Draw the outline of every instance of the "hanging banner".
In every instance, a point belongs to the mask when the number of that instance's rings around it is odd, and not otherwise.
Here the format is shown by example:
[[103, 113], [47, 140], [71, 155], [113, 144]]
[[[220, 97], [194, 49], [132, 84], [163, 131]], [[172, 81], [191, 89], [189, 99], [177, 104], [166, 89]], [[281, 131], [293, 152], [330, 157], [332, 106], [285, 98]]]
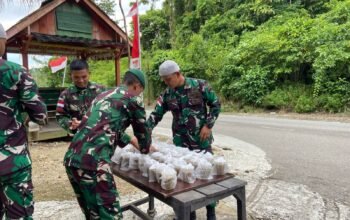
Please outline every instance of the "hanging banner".
[[130, 64], [130, 68], [139, 69], [141, 69], [141, 60], [140, 45], [139, 26], [139, 21], [138, 6], [138, 2], [134, 3], [127, 16], [132, 17], [134, 31], [133, 46], [131, 56], [132, 58]]

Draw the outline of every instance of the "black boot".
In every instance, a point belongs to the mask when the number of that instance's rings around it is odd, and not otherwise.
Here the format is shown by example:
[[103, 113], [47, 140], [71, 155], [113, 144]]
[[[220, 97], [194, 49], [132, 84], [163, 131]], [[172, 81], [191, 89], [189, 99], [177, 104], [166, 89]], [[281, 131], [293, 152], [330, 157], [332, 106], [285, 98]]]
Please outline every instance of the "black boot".
[[206, 205], [207, 213], [207, 220], [216, 220], [215, 207], [211, 206], [213, 205], [208, 205], [207, 207]]

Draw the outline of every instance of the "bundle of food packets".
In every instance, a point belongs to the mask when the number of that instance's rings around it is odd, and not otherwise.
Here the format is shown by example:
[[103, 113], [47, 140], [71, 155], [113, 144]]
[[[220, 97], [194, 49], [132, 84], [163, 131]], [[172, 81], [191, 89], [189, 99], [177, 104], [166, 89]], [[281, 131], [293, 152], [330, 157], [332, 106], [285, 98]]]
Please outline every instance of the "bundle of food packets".
[[217, 156], [207, 152], [201, 152], [191, 151], [186, 148], [178, 147], [174, 145], [158, 142], [153, 142], [153, 146], [156, 146], [156, 151], [148, 154], [142, 154], [131, 145], [128, 145], [123, 148], [117, 148], [111, 159], [114, 163], [120, 166], [120, 170], [124, 171], [135, 170], [139, 170], [142, 175], [147, 178], [149, 182], [158, 182], [164, 190], [171, 190], [175, 188], [178, 180], [188, 183], [194, 183], [198, 179], [208, 180], [213, 178], [213, 175], [225, 175], [228, 171], [227, 163], [223, 156]]

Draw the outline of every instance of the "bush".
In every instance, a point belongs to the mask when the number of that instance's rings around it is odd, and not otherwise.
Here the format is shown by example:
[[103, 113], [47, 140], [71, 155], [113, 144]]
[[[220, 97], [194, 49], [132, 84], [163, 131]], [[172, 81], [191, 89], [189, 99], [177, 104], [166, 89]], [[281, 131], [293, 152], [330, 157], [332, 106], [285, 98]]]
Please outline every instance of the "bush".
[[289, 95], [287, 90], [280, 89], [276, 89], [269, 94], [264, 97], [262, 102], [262, 106], [268, 109], [280, 109], [291, 110], [291, 98]]
[[243, 74], [239, 80], [235, 81], [232, 87], [233, 89], [231, 94], [235, 97], [242, 101], [243, 105], [250, 104], [255, 106], [259, 106], [262, 102], [263, 97], [268, 93], [273, 83], [268, 77], [268, 71], [263, 69], [259, 67], [255, 67], [255, 68], [250, 70]]
[[307, 113], [314, 112], [316, 109], [316, 105], [314, 99], [312, 97], [304, 95], [303, 95], [298, 98], [295, 108], [294, 108], [296, 112], [301, 113]]
[[312, 91], [312, 90], [311, 86], [306, 86], [302, 84], [293, 84], [287, 85], [289, 84], [281, 86], [281, 87], [276, 89], [269, 94], [267, 95], [263, 98], [262, 106], [269, 109], [281, 109], [291, 111], [293, 111], [298, 102], [299, 98], [304, 95], [304, 96], [311, 97]]
[[332, 113], [335, 113], [344, 111], [345, 105], [346, 104], [342, 102], [343, 97], [339, 94], [330, 95], [328, 94], [324, 94], [316, 98], [317, 104], [317, 106], [324, 111]]

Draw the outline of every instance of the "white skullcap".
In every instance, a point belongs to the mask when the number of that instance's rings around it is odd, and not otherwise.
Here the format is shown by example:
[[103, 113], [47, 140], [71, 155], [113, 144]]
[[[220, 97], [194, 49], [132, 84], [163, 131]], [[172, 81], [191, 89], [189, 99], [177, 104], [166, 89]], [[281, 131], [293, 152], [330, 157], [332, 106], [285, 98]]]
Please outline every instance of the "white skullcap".
[[180, 69], [179, 65], [175, 62], [171, 60], [167, 60], [163, 62], [159, 67], [159, 75], [162, 76], [167, 76], [180, 71]]
[[0, 24], [0, 38], [8, 39], [7, 38], [6, 31], [5, 30], [1, 23]]

